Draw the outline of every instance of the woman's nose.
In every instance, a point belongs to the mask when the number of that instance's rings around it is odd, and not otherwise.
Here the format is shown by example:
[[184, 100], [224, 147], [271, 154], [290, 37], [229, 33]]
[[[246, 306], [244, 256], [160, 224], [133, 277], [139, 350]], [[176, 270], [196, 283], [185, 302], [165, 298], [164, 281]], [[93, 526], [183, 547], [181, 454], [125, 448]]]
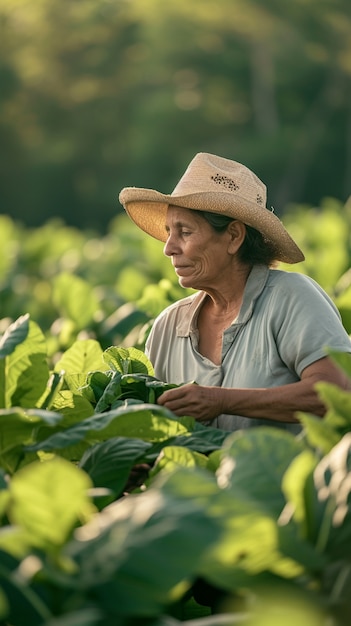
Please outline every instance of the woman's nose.
[[164, 254], [169, 257], [173, 256], [176, 252], [177, 249], [174, 237], [170, 234], [169, 233], [165, 244], [163, 250]]

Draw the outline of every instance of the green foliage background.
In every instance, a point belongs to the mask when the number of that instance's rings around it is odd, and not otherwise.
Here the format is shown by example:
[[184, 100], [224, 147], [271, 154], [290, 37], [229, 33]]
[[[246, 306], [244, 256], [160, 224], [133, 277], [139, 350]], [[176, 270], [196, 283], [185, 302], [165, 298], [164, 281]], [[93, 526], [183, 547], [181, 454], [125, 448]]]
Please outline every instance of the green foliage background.
[[0, 0], [0, 211], [28, 225], [40, 226], [53, 216], [60, 216], [70, 225], [96, 229], [104, 233], [118, 210], [118, 193], [123, 186], [134, 185], [152, 187], [169, 192], [192, 157], [197, 151], [211, 151], [246, 163], [268, 184], [269, 202], [281, 216], [290, 202], [318, 205], [324, 197], [334, 197], [345, 203], [349, 194], [351, 151], [350, 128], [351, 21], [348, 0], [201, 0], [35, 0]]
[[[50, 358], [55, 359], [78, 338], [95, 338], [104, 349], [111, 345], [144, 347], [145, 338], [155, 316], [169, 304], [191, 292], [179, 286], [170, 261], [163, 254], [163, 245], [136, 228], [126, 215], [121, 214], [112, 221], [106, 234], [101, 235], [95, 231], [74, 228], [55, 218], [39, 228], [28, 228], [20, 225], [6, 215], [0, 215], [0, 332], [4, 332], [9, 324], [23, 314], [29, 313], [45, 334]], [[284, 217], [284, 223], [305, 253], [306, 261], [295, 266], [279, 265], [284, 269], [306, 273], [319, 282], [337, 304], [347, 331], [351, 334], [351, 244], [349, 235], [351, 228], [351, 203], [343, 204], [334, 199], [327, 199], [318, 208], [301, 205], [291, 206]]]

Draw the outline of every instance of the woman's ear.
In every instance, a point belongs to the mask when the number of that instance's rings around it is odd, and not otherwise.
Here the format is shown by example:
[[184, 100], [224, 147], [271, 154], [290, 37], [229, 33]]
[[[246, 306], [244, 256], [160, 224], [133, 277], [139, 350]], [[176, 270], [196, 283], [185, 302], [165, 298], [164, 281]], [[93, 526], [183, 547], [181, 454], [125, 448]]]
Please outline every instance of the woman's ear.
[[234, 220], [228, 225], [227, 230], [230, 236], [230, 238], [228, 250], [231, 254], [235, 254], [238, 250], [242, 244], [245, 238], [246, 234], [246, 227], [244, 223], [238, 220]]

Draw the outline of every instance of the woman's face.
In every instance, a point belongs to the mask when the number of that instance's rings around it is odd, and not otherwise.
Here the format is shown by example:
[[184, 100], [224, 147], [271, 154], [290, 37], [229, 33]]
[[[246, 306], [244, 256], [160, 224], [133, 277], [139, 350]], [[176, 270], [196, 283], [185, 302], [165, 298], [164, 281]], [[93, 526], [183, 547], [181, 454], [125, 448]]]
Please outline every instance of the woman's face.
[[181, 286], [197, 289], [205, 290], [209, 288], [216, 288], [219, 280], [231, 266], [232, 257], [228, 249], [231, 237], [227, 229], [224, 233], [217, 233], [203, 217], [195, 211], [174, 206], [169, 206], [166, 221], [167, 240], [164, 247], [164, 254], [170, 257]]

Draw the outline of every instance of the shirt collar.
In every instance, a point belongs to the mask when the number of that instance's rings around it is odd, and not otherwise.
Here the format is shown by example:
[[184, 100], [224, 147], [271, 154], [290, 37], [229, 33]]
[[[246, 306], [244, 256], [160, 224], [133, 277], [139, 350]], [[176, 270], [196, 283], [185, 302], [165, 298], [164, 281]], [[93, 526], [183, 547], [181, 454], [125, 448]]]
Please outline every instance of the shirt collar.
[[[238, 316], [231, 326], [243, 325], [251, 318], [256, 301], [261, 294], [267, 282], [270, 271], [268, 267], [264, 265], [254, 265], [248, 277], [245, 287], [242, 305]], [[206, 296], [205, 292], [201, 291], [194, 294], [194, 297], [191, 299], [189, 307], [185, 307], [181, 310], [180, 319], [177, 328], [177, 336], [182, 337], [188, 337], [192, 331], [196, 331], [195, 324], [198, 312]]]

